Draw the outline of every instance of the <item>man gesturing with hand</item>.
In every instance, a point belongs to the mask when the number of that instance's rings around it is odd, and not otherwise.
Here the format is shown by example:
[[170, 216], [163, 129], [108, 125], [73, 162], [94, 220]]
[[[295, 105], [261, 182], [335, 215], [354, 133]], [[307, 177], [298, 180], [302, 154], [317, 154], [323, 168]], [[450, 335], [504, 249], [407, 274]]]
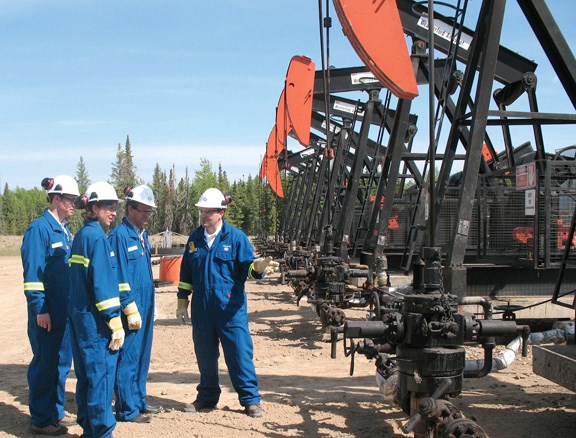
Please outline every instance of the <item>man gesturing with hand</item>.
[[189, 237], [182, 261], [178, 294], [177, 318], [186, 321], [188, 314], [189, 296], [191, 296], [191, 315], [193, 340], [200, 376], [196, 400], [185, 407], [187, 412], [196, 412], [215, 409], [221, 393], [218, 370], [219, 344], [221, 344], [232, 383], [246, 414], [252, 417], [261, 417], [263, 413], [253, 358], [253, 344], [249, 329], [246, 297], [244, 285], [247, 278], [261, 278], [277, 266], [271, 259], [255, 259], [253, 248], [246, 235], [223, 219], [229, 200], [217, 188], [210, 188], [202, 194], [196, 206], [199, 212], [201, 225]]

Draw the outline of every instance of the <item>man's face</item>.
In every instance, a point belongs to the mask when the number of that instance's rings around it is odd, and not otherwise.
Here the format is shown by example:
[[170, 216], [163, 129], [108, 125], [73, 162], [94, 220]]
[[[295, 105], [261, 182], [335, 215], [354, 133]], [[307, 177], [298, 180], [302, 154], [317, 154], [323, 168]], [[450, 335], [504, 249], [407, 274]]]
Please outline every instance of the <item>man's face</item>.
[[199, 208], [200, 222], [202, 226], [210, 232], [214, 232], [218, 226], [221, 221], [224, 214], [224, 210], [216, 209], [211, 209]]
[[58, 194], [54, 196], [54, 201], [56, 205], [57, 214], [61, 219], [65, 219], [73, 215], [74, 209], [74, 201], [76, 197], [74, 195], [62, 194]]
[[138, 228], [143, 228], [144, 225], [148, 223], [150, 216], [153, 214], [154, 210], [152, 207], [139, 203], [134, 203], [128, 206], [127, 216], [129, 220], [132, 224]]

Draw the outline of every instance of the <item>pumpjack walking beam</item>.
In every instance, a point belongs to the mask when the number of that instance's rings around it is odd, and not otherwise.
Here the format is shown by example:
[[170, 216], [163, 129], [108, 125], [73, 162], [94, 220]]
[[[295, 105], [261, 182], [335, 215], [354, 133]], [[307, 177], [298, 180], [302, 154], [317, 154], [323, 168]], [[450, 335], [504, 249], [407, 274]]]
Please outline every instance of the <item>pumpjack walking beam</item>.
[[[525, 72], [535, 72], [537, 66], [534, 62], [503, 46], [498, 46], [494, 79], [504, 84], [510, 83], [521, 79]], [[415, 40], [420, 40], [428, 42], [428, 35], [427, 18], [425, 14], [426, 7], [421, 4], [422, 2], [411, 0], [397, 0], [398, 7], [403, 28], [406, 35], [410, 36]], [[462, 41], [457, 52], [457, 60], [469, 66], [472, 49], [470, 44], [477, 33], [472, 30], [462, 26]], [[435, 26], [441, 29], [446, 29], [450, 34], [454, 23], [452, 19], [434, 11]], [[434, 39], [434, 48], [445, 54], [449, 53], [451, 45], [450, 37], [440, 36]], [[474, 66], [479, 69], [481, 67], [478, 63]]]

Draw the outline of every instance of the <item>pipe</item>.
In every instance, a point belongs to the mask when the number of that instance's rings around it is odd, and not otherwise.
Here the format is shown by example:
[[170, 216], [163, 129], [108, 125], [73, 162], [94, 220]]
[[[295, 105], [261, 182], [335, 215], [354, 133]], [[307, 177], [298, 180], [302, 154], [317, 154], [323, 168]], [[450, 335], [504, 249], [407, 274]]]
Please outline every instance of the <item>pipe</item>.
[[486, 340], [482, 345], [484, 352], [484, 359], [482, 362], [482, 366], [475, 369], [466, 369], [466, 365], [464, 371], [464, 378], [478, 378], [483, 377], [490, 373], [492, 369], [493, 361], [493, 350], [495, 346], [495, 342], [493, 337]]
[[[507, 368], [514, 360], [522, 344], [521, 336], [517, 336], [514, 340], [509, 343], [505, 348], [494, 357], [492, 359], [492, 363], [491, 370], [501, 370]], [[467, 372], [478, 372], [484, 367], [485, 361], [481, 358], [476, 360], [465, 360], [465, 378]]]
[[492, 319], [492, 305], [490, 301], [482, 297], [474, 296], [469, 297], [464, 297], [460, 298], [459, 303], [461, 305], [482, 305], [484, 312], [484, 319]]
[[528, 338], [527, 345], [538, 345], [548, 343], [562, 343], [566, 342], [567, 338], [565, 330], [558, 328], [542, 332], [531, 333]]
[[[501, 351], [493, 357], [491, 369], [499, 371], [504, 369], [511, 365], [523, 345], [522, 336], [517, 336]], [[548, 343], [562, 343], [566, 342], [566, 332], [561, 327], [543, 332], [530, 333], [526, 343], [529, 345], [538, 345]], [[465, 372], [479, 372], [485, 365], [484, 360], [479, 359], [477, 360], [466, 360], [465, 365]]]

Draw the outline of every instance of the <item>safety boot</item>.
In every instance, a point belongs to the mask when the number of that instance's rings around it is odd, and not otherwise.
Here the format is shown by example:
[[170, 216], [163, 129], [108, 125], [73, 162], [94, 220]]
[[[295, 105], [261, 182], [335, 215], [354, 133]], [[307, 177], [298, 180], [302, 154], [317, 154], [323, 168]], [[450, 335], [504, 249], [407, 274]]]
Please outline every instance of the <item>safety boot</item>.
[[212, 410], [216, 408], [216, 406], [214, 405], [209, 405], [202, 403], [198, 401], [194, 401], [193, 403], [186, 404], [184, 410], [185, 412], [189, 412], [193, 413], [200, 412], [204, 411], [204, 412]]
[[65, 435], [68, 431], [67, 427], [64, 426], [57, 423], [45, 426], [38, 426], [31, 424], [30, 427], [30, 432], [36, 435], [55, 436]]
[[252, 405], [249, 405], [245, 407], [245, 413], [249, 416], [253, 418], [259, 418], [263, 416], [264, 412], [260, 405], [256, 404]]
[[62, 426], [72, 426], [77, 424], [76, 418], [70, 413], [65, 411], [64, 414], [62, 418], [58, 420], [58, 424]]

